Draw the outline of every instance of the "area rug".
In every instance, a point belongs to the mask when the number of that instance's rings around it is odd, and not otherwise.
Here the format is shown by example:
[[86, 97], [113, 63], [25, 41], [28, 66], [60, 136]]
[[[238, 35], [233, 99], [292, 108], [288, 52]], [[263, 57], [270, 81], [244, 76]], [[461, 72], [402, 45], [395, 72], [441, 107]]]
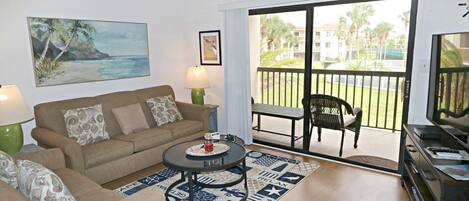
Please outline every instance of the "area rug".
[[389, 159], [374, 156], [360, 155], [355, 155], [357, 156], [352, 156], [345, 158], [347, 159], [358, 162], [383, 167], [391, 169], [397, 170], [398, 167], [398, 163]]
[[[308, 163], [279, 156], [253, 151], [249, 151], [246, 158], [248, 185], [248, 201], [273, 201], [278, 200], [316, 170], [320, 167], [318, 163]], [[167, 168], [154, 174], [114, 190], [125, 196], [131, 195], [145, 188], [157, 188], [164, 192], [174, 182], [180, 178], [180, 173]], [[244, 196], [244, 182], [232, 187], [216, 189], [212, 189], [197, 187], [196, 186], [194, 200], [203, 201], [219, 201], [228, 200], [232, 201], [239, 200]], [[198, 174], [198, 180], [205, 183], [216, 184], [234, 180], [240, 177], [241, 173], [235, 169], [227, 169], [229, 170], [208, 174]], [[180, 200], [187, 200], [188, 196], [188, 187], [187, 182], [184, 182], [174, 188], [169, 194], [169, 200], [179, 201]]]

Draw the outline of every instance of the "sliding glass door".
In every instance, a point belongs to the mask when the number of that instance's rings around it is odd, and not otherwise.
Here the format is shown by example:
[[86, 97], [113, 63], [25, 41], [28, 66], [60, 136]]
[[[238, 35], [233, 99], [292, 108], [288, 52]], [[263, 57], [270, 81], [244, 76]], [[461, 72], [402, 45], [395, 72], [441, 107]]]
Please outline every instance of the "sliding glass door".
[[[285, 108], [290, 111], [298, 111], [302, 114], [302, 102], [304, 91], [304, 82], [306, 34], [306, 11], [292, 11], [290, 12], [271, 13], [259, 15], [254, 15], [250, 17], [251, 44], [251, 53], [256, 55], [252, 69], [255, 80], [253, 80], [253, 96], [255, 103]], [[292, 119], [275, 117], [274, 115], [254, 116], [254, 129], [253, 134], [255, 139], [282, 145], [292, 145], [291, 136], [292, 131], [299, 135], [293, 141], [294, 147], [301, 147], [300, 142], [301, 132], [303, 128], [301, 119], [292, 123]]]
[[[413, 51], [413, 42], [416, 4], [417, 0], [380, 0], [376, 1], [337, 1], [273, 8], [250, 10], [251, 28], [251, 39], [251, 54], [255, 54], [252, 70], [256, 77], [253, 81], [253, 96], [256, 104], [262, 104], [285, 113], [303, 112], [303, 118], [295, 120], [286, 115], [264, 115], [254, 116], [253, 133], [256, 142], [291, 150], [364, 165], [370, 167], [397, 172], [402, 139], [400, 130], [403, 122], [407, 119], [406, 115], [408, 86], [412, 61], [412, 55], [407, 53]], [[303, 108], [303, 103], [310, 105], [310, 94], [321, 94], [340, 99], [354, 109], [352, 113], [343, 117], [344, 126], [348, 128], [342, 136], [341, 125], [328, 127], [317, 125], [310, 119], [321, 118], [310, 111], [309, 107]]]

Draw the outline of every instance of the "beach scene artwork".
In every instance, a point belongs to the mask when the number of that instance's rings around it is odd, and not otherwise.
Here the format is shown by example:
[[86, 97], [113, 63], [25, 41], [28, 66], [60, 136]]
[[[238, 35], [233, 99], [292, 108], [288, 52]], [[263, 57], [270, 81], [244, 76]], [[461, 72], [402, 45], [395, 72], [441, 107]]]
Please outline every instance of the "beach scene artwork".
[[38, 87], [56, 85], [128, 78], [146, 76], [150, 76], [147, 25], [144, 23], [115, 22], [103, 21], [48, 18], [29, 17], [28, 22], [30, 34], [33, 58], [35, 80]]

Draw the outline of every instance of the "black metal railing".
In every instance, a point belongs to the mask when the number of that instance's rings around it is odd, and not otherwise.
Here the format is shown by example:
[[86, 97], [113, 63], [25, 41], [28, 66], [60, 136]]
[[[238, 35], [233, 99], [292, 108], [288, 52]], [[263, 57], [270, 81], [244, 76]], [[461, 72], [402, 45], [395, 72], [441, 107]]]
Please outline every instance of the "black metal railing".
[[439, 100], [438, 109], [446, 109], [452, 111], [456, 113], [462, 112], [464, 109], [469, 107], [469, 101], [468, 97], [469, 93], [469, 67], [453, 67], [449, 68], [440, 68], [440, 73]]
[[[406, 72], [372, 71], [338, 70], [316, 69], [312, 69], [312, 77], [311, 92], [314, 94], [322, 94], [333, 95], [341, 98], [348, 102], [354, 107], [360, 107], [363, 111], [363, 115], [362, 126], [387, 129], [394, 131], [399, 130], [402, 122], [403, 97], [401, 92]], [[303, 99], [304, 77], [304, 69], [290, 68], [282, 68], [260, 67], [257, 69], [258, 81], [258, 89], [257, 102], [268, 104], [290, 107], [302, 107], [301, 100]]]

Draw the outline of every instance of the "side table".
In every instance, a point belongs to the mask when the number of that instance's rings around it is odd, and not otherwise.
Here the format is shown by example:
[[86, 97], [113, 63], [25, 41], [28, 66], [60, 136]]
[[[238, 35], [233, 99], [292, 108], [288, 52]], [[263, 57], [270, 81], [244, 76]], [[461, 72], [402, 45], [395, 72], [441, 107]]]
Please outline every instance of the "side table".
[[218, 130], [217, 115], [217, 111], [219, 107], [219, 105], [206, 104], [203, 106], [209, 107], [211, 109], [209, 117], [209, 132], [217, 132]]

